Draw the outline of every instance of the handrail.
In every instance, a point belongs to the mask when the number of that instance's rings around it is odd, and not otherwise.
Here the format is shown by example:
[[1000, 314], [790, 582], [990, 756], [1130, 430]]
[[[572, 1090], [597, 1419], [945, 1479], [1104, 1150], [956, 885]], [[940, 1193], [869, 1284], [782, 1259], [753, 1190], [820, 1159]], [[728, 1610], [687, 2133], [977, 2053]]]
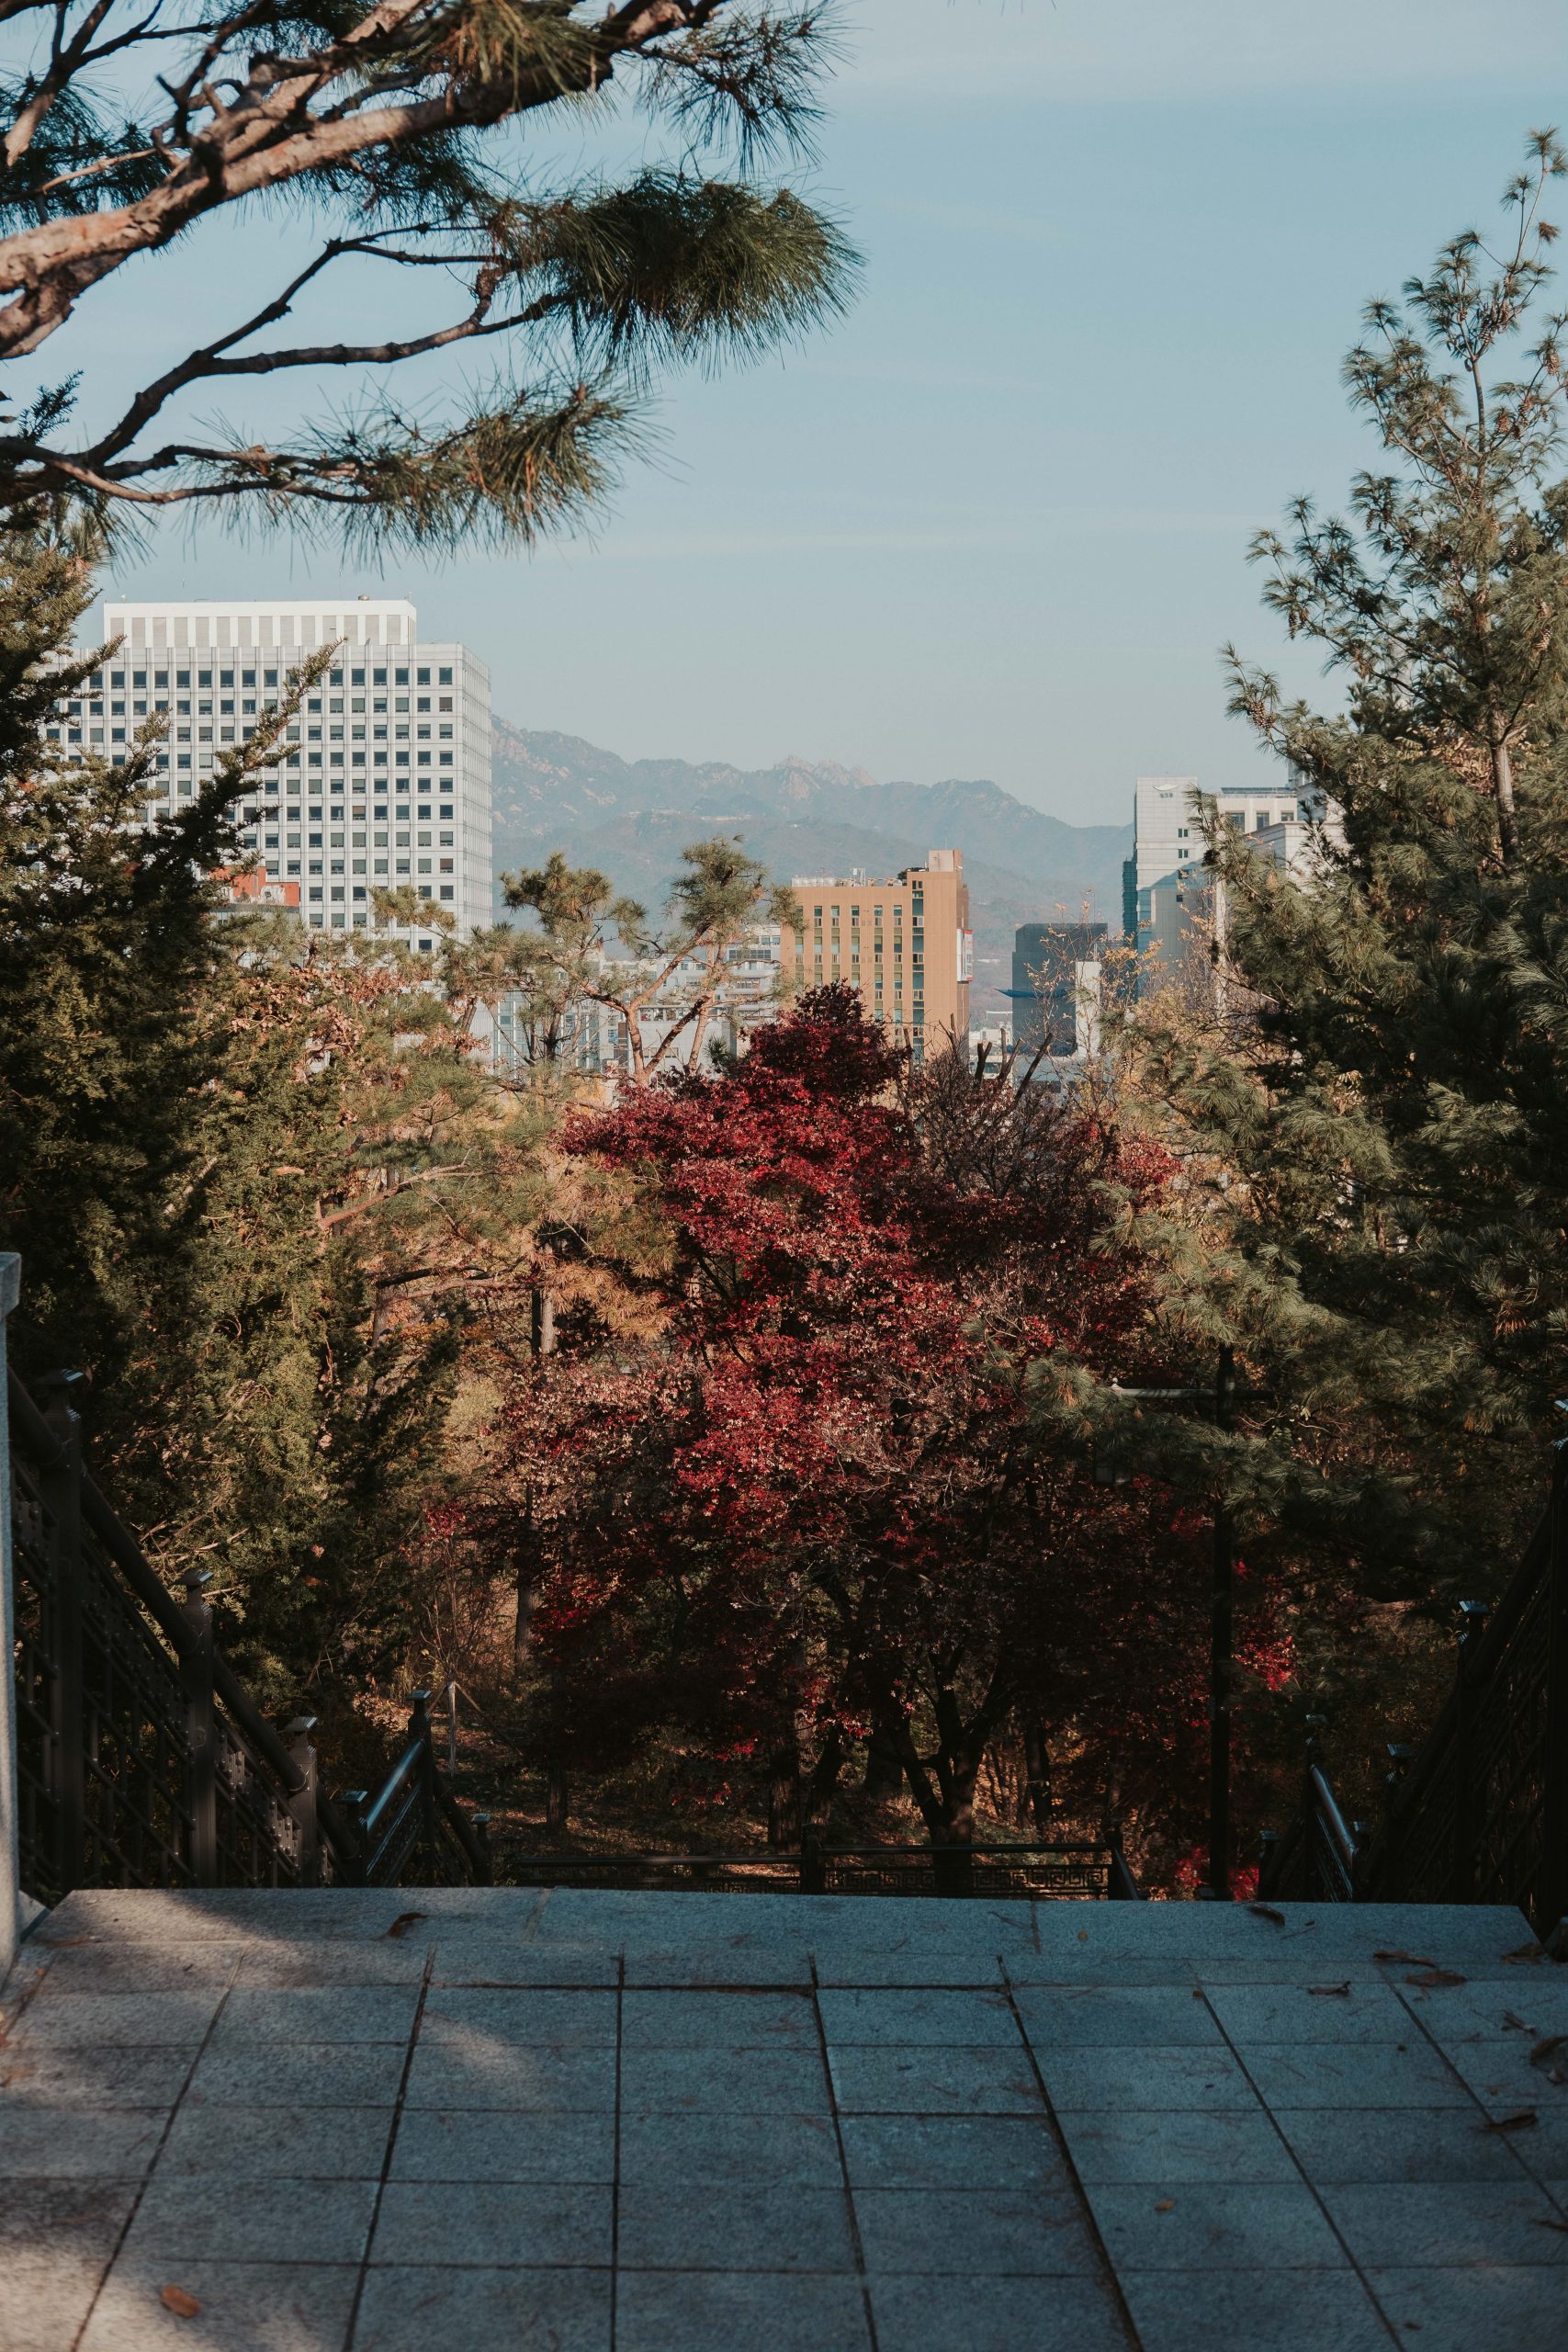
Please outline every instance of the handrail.
[[[96, 1485], [85, 1466], [81, 1475], [82, 1514], [179, 1658], [194, 1654], [197, 1639], [186, 1618]], [[303, 1787], [303, 1776], [272, 1725], [262, 1715], [220, 1653], [213, 1661], [213, 1682], [228, 1711], [263, 1753], [291, 1795]], [[7, 1373], [8, 1408], [30, 1451], [51, 1467], [62, 1463], [65, 1452], [59, 1437], [13, 1370]]]
[[1321, 1766], [1314, 1762], [1309, 1768], [1309, 1780], [1316, 1795], [1318, 1814], [1333, 1838], [1348, 1871], [1353, 1866], [1359, 1850], [1359, 1841], [1345, 1820], [1327, 1778]]

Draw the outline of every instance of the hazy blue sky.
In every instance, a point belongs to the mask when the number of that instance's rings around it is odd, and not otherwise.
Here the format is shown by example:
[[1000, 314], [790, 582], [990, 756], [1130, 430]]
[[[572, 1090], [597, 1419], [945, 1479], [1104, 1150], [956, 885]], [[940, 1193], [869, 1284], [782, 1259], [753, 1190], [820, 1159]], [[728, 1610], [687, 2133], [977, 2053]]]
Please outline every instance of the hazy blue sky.
[[[1455, 229], [1487, 222], [1531, 124], [1568, 121], [1568, 13], [1561, 0], [856, 0], [811, 186], [843, 216], [866, 259], [863, 295], [846, 322], [774, 362], [664, 387], [656, 466], [631, 473], [597, 537], [536, 556], [349, 573], [333, 555], [175, 530], [114, 581], [132, 596], [378, 588], [416, 597], [428, 633], [466, 637], [492, 666], [497, 708], [524, 725], [575, 731], [619, 752], [767, 763], [790, 752], [922, 781], [983, 775], [1077, 820], [1124, 818], [1135, 771], [1168, 767], [1217, 781], [1258, 771], [1258, 753], [1224, 711], [1215, 648], [1227, 637], [1270, 659], [1278, 645], [1243, 554], [1248, 535], [1300, 488], [1333, 499], [1371, 447], [1347, 414], [1337, 369], [1367, 295], [1391, 291]], [[205, 235], [93, 301], [39, 368], [111, 368], [119, 385], [272, 279], [287, 229]]]

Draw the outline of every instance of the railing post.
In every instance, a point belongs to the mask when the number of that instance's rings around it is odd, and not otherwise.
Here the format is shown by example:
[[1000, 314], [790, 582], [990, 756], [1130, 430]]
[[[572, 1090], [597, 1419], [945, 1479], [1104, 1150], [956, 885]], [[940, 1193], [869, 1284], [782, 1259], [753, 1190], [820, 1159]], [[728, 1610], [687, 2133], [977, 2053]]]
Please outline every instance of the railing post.
[[1540, 1864], [1536, 1884], [1534, 1927], [1543, 1940], [1553, 1938], [1568, 1911], [1568, 1447], [1561, 1441], [1556, 1446], [1551, 1505], [1548, 1597], [1547, 1667], [1542, 1784], [1542, 1841]]
[[471, 1815], [470, 1826], [481, 1857], [481, 1876], [479, 1883], [485, 1885], [493, 1884], [493, 1857], [490, 1836], [491, 1815], [481, 1812]]
[[288, 1724], [283, 1735], [290, 1758], [301, 1775], [300, 1786], [288, 1798], [288, 1807], [298, 1835], [298, 1876], [299, 1886], [313, 1887], [320, 1883], [320, 1828], [318, 1810], [319, 1765], [312, 1736], [318, 1718], [303, 1714]]
[[0, 1899], [0, 1983], [10, 1968], [22, 1928], [24, 1905], [20, 1882], [19, 1793], [14, 1676], [10, 1663], [16, 1655], [12, 1539], [12, 1500], [8, 1436], [6, 1320], [18, 1299], [20, 1261], [16, 1253], [0, 1253], [0, 1870], [5, 1872]]
[[1277, 1866], [1277, 1859], [1280, 1843], [1280, 1832], [1266, 1828], [1258, 1832], [1258, 1894], [1263, 1898], [1273, 1891], [1273, 1873]]
[[431, 1690], [420, 1688], [412, 1695], [408, 1730], [409, 1740], [422, 1742], [423, 1751], [419, 1773], [420, 1844], [427, 1859], [427, 1867], [434, 1873], [436, 1860], [436, 1834], [434, 1777], [436, 1769], [430, 1709]]
[[333, 1801], [350, 1828], [354, 1841], [352, 1853], [343, 1858], [342, 1866], [345, 1883], [363, 1886], [368, 1883], [368, 1824], [369, 1792], [363, 1789], [337, 1791]]
[[217, 1790], [217, 1747], [213, 1679], [215, 1641], [211, 1611], [204, 1597], [210, 1572], [193, 1568], [184, 1573], [185, 1614], [195, 1639], [181, 1661], [181, 1677], [186, 1697], [191, 1820], [190, 1868], [192, 1883], [202, 1888], [218, 1884]]
[[83, 1884], [85, 1872], [85, 1816], [87, 1718], [84, 1657], [85, 1564], [81, 1544], [82, 1423], [69, 1399], [81, 1374], [65, 1374], [54, 1385], [58, 1392], [44, 1414], [61, 1449], [58, 1457], [39, 1477], [40, 1499], [49, 1522], [49, 1547], [56, 1653], [51, 1727], [58, 1814], [57, 1880], [62, 1894]]
[[799, 1863], [799, 1891], [803, 1894], [822, 1894], [826, 1887], [826, 1867], [821, 1846], [820, 1835], [815, 1824], [808, 1821], [802, 1829]]
[[1479, 1694], [1475, 1672], [1476, 1655], [1489, 1613], [1486, 1604], [1477, 1601], [1461, 1603], [1461, 1634], [1456, 1671], [1453, 1844], [1446, 1895], [1449, 1902], [1464, 1903], [1476, 1900], [1482, 1809], [1476, 1780], [1476, 1720]]
[[[1232, 1894], [1230, 1865], [1234, 1657], [1235, 1545], [1233, 1524], [1226, 1499], [1222, 1493], [1214, 1506], [1211, 1600], [1210, 1722], [1210, 1816], [1208, 1892], [1212, 1899], [1229, 1901]], [[1233, 1429], [1235, 1384], [1234, 1351], [1229, 1346], [1220, 1347], [1214, 1393], [1215, 1428], [1222, 1432]]]

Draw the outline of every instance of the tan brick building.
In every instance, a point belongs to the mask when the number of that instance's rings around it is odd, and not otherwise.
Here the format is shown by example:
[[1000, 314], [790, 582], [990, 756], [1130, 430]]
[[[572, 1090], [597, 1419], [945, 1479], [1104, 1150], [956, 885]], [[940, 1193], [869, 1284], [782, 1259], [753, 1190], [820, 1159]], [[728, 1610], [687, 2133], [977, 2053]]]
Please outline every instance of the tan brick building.
[[809, 987], [843, 979], [858, 989], [867, 1012], [883, 1023], [893, 1042], [910, 1046], [917, 1059], [954, 1036], [966, 1052], [973, 944], [961, 851], [932, 850], [925, 865], [906, 869], [891, 881], [796, 876], [792, 886], [804, 911], [805, 928], [799, 935], [785, 930], [779, 944], [784, 972]]

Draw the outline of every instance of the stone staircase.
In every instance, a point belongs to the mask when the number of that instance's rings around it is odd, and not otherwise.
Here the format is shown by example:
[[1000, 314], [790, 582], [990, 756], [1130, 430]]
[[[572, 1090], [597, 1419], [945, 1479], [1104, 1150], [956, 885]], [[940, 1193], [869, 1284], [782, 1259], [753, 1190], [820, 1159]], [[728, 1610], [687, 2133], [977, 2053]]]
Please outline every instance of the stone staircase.
[[1568, 1979], [1506, 1906], [1020, 1903], [453, 1888], [74, 1893], [34, 1927], [7, 1984], [0, 2069], [0, 2343], [6, 2352], [1207, 2352], [1227, 2338], [1253, 2352], [1496, 2352], [1562, 2342], [1568, 2301]]

